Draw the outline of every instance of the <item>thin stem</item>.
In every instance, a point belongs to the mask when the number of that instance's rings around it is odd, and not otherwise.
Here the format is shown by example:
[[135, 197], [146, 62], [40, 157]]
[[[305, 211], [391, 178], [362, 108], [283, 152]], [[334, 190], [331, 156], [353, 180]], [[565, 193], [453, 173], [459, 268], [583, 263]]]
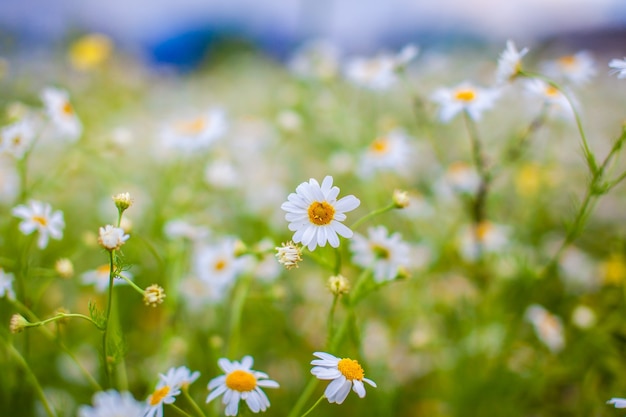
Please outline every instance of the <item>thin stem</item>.
[[336, 308], [337, 302], [339, 298], [339, 294], [334, 294], [332, 304], [329, 313], [327, 324], [327, 345], [331, 341], [333, 333], [334, 315]]
[[108, 299], [107, 304], [105, 324], [105, 328], [103, 334], [103, 366], [104, 366], [107, 383], [110, 387], [111, 376], [108, 358], [108, 350], [107, 346], [108, 342], [108, 336], [110, 325], [110, 321], [112, 306], [113, 292], [113, 288], [115, 275], [114, 266], [115, 268], [113, 251], [109, 251], [109, 280]]
[[94, 320], [89, 317], [82, 314], [76, 313], [62, 313], [58, 312], [56, 316], [51, 317], [42, 321], [39, 321], [35, 323], [30, 323], [24, 327], [37, 327], [45, 325], [51, 322], [66, 318], [80, 318], [86, 320], [90, 322], [100, 330], [105, 330], [99, 326]]
[[174, 404], [172, 403], [168, 404], [168, 405], [180, 414], [187, 417], [192, 417], [192, 416]]
[[32, 385], [40, 399], [47, 415], [50, 417], [55, 417], [56, 415], [46, 397], [41, 386], [38, 381], [36, 376], [24, 358], [15, 347], [3, 339], [5, 342], [7, 349], [14, 358], [16, 362], [20, 364], [27, 374], [31, 381]]
[[[474, 200], [473, 209], [473, 219], [475, 224], [478, 225], [484, 221], [486, 217], [486, 204], [488, 188], [491, 178], [491, 173], [487, 170], [485, 161], [482, 150], [482, 145], [474, 122], [466, 110], [463, 113], [465, 124], [470, 140], [472, 151], [472, 155], [475, 167], [481, 179], [479, 187]], [[481, 240], [477, 239], [477, 243]]]
[[290, 412], [287, 417], [296, 417], [300, 415], [303, 408], [305, 404], [313, 393], [319, 382], [318, 378], [313, 377], [309, 381], [302, 392], [296, 403]]
[[237, 350], [239, 342], [242, 313], [249, 289], [251, 281], [251, 277], [247, 274], [242, 277], [234, 297], [231, 310], [231, 318], [229, 332], [229, 341], [228, 352], [230, 356], [234, 355]]
[[382, 214], [395, 208], [397, 207], [393, 203], [389, 205], [379, 209], [373, 211], [367, 214], [356, 221], [351, 225], [351, 228], [354, 229], [358, 228], [361, 224], [373, 217]]
[[312, 407], [303, 414], [302, 415], [301, 417], [304, 417], [311, 413], [321, 402], [325, 397], [324, 393], [313, 405]]
[[202, 410], [189, 394], [187, 388], [183, 388], [182, 390], [183, 394], [187, 400], [191, 405], [197, 414], [201, 417], [205, 417], [205, 415]]

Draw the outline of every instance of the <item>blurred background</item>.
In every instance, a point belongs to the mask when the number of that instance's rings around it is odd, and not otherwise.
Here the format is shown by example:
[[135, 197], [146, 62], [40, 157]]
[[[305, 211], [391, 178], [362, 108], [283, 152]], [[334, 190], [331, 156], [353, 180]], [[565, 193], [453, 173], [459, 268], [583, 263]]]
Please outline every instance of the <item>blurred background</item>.
[[118, 46], [151, 63], [166, 63], [185, 68], [193, 67], [207, 57], [215, 44], [227, 40], [245, 42], [278, 58], [283, 58], [305, 39], [321, 37], [333, 41], [346, 53], [369, 53], [411, 42], [424, 46], [445, 47], [488, 42], [501, 44], [510, 37], [520, 44], [556, 43], [573, 44], [573, 47], [621, 53], [625, 40], [626, 2], [622, 0], [389, 0], [385, 1], [359, 0], [229, 0], [132, 0], [86, 1], [63, 0], [3, 0], [0, 4], [0, 55], [41, 53], [85, 32], [100, 32], [112, 38]]

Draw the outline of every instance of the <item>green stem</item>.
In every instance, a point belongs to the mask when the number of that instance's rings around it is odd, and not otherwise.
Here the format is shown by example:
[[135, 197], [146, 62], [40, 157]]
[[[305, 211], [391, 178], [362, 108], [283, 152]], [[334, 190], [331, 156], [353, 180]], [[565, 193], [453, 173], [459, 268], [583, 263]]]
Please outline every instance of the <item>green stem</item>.
[[366, 221], [375, 216], [382, 214], [395, 208], [397, 207], [393, 203], [389, 205], [371, 212], [362, 217], [353, 223], [351, 226], [352, 230], [357, 228]]
[[[475, 224], [478, 225], [486, 219], [486, 203], [489, 183], [491, 179], [491, 174], [487, 169], [482, 150], [482, 145], [474, 122], [466, 110], [463, 113], [466, 127], [470, 139], [472, 151], [472, 157], [477, 171], [481, 179], [480, 185], [474, 200], [473, 209], [473, 219]], [[475, 241], [480, 242], [480, 238]]]
[[80, 318], [86, 320], [90, 322], [100, 330], [105, 330], [99, 326], [94, 320], [89, 317], [82, 314], [76, 313], [57, 313], [57, 315], [44, 320], [26, 325], [25, 327], [37, 327], [45, 325], [51, 322], [59, 320], [65, 318]]
[[229, 332], [229, 342], [228, 351], [229, 357], [233, 357], [237, 350], [239, 342], [241, 321], [244, 306], [251, 282], [251, 277], [247, 274], [242, 277], [239, 285], [236, 290], [233, 301], [231, 312], [231, 318]]
[[305, 404], [313, 393], [319, 382], [318, 378], [313, 377], [309, 381], [302, 392], [296, 403], [290, 412], [287, 417], [296, 417], [300, 415], [303, 408]]
[[13, 356], [17, 363], [19, 363], [25, 371], [31, 380], [32, 385], [40, 399], [47, 415], [50, 417], [55, 417], [56, 415], [46, 397], [41, 386], [38, 381], [36, 376], [22, 355], [7, 341], [3, 339], [10, 354]]
[[205, 415], [202, 410], [189, 394], [187, 388], [183, 388], [182, 390], [183, 394], [192, 407], [198, 415], [200, 417], [205, 417]]
[[333, 333], [334, 315], [336, 308], [337, 302], [339, 298], [340, 297], [336, 294], [333, 295], [333, 300], [329, 313], [327, 324], [327, 344], [329, 344], [332, 338]]
[[304, 417], [311, 413], [321, 402], [325, 397], [324, 393], [313, 405], [312, 407], [303, 414], [302, 415], [301, 417]]
[[105, 324], [105, 328], [103, 334], [103, 366], [104, 366], [107, 385], [110, 386], [111, 380], [111, 374], [109, 365], [108, 354], [108, 336], [110, 325], [110, 320], [112, 307], [113, 291], [115, 272], [114, 258], [113, 251], [109, 251], [109, 282], [108, 297], [106, 313]]
[[177, 406], [172, 403], [170, 404], [168, 404], [168, 405], [180, 414], [186, 417], [192, 417], [192, 416]]

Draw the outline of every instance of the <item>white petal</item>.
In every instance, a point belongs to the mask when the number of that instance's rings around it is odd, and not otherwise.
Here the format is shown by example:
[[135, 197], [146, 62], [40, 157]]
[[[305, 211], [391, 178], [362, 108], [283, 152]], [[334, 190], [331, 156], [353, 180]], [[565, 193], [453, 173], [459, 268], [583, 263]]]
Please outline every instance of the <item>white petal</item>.
[[360, 204], [360, 200], [353, 195], [349, 195], [342, 198], [335, 203], [334, 207], [337, 212], [346, 212], [351, 211], [357, 208]]
[[367, 378], [363, 378], [362, 380], [363, 382], [367, 382], [370, 385], [374, 387], [377, 387], [376, 383], [373, 381]]
[[353, 384], [352, 388], [355, 393], [361, 398], [365, 397], [366, 393], [363, 383], [364, 382], [355, 379], [354, 381], [353, 379]]
[[211, 401], [216, 398], [222, 394], [228, 389], [226, 385], [221, 385], [216, 389], [210, 392], [211, 393], [207, 396], [206, 403], [207, 403]]
[[343, 237], [347, 238], [351, 238], [353, 236], [353, 232], [348, 227], [341, 223], [333, 220], [331, 223], [332, 228], [334, 229], [336, 233], [337, 233]]
[[340, 359], [328, 353], [319, 351], [313, 353], [313, 356], [317, 357], [321, 359], [330, 361], [332, 362], [332, 366], [336, 366], [338, 363]]
[[246, 399], [245, 399], [248, 406], [252, 412], [257, 413], [261, 410], [261, 404], [259, 400], [258, 395], [256, 395], [256, 392], [252, 391], [247, 397]]
[[342, 385], [333, 398], [335, 403], [340, 404], [342, 404], [346, 398], [350, 391], [352, 385], [350, 381], [346, 380], [346, 383]]
[[257, 385], [262, 387], [269, 388], [279, 388], [279, 383], [273, 380], [258, 380], [257, 383]]
[[311, 373], [319, 379], [326, 380], [335, 379], [341, 376], [342, 375], [340, 371], [335, 368], [331, 368], [316, 367], [312, 368]]
[[331, 381], [328, 385], [324, 394], [332, 403], [331, 399], [334, 399], [337, 392], [339, 392], [345, 384], [351, 384], [343, 375], [339, 375], [341, 376]]

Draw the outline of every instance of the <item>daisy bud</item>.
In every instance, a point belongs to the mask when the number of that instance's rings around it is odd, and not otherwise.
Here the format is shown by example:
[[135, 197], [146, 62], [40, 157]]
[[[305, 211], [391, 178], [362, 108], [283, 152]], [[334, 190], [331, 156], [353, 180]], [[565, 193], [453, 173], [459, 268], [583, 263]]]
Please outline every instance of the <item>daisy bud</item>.
[[277, 252], [275, 256], [278, 258], [279, 263], [285, 266], [286, 269], [291, 269], [298, 266], [298, 262], [302, 261], [301, 254], [302, 256], [302, 248], [295, 244], [291, 241], [286, 243], [282, 243], [282, 247], [277, 247], [275, 248]]
[[393, 203], [396, 208], [405, 208], [409, 205], [410, 199], [409, 201], [408, 191], [394, 190], [392, 197], [392, 199]]
[[240, 240], [236, 240], [234, 244], [234, 255], [235, 257], [239, 257], [248, 254], [248, 249], [244, 242]]
[[331, 292], [335, 295], [339, 295], [348, 293], [350, 288], [349, 282], [344, 276], [340, 275], [331, 276], [328, 281], [328, 286]]
[[130, 236], [124, 233], [124, 231], [122, 228], [118, 228], [111, 225], [108, 225], [104, 227], [100, 227], [99, 232], [98, 243], [104, 248], [110, 251], [117, 250], [126, 242]]
[[120, 213], [124, 212], [127, 209], [131, 206], [133, 202], [128, 192], [124, 193], [120, 193], [113, 196], [112, 197], [113, 200]]
[[144, 303], [148, 306], [156, 307], [159, 304], [161, 304], [166, 296], [164, 289], [156, 284], [154, 284], [144, 289]]
[[11, 333], [16, 334], [22, 332], [26, 326], [27, 327], [30, 323], [21, 315], [19, 314], [15, 314], [11, 317], [10, 322], [10, 329]]
[[56, 261], [55, 266], [55, 270], [59, 275], [61, 277], [67, 279], [71, 278], [74, 274], [74, 269], [73, 264], [70, 259], [65, 258], [61, 258]]

